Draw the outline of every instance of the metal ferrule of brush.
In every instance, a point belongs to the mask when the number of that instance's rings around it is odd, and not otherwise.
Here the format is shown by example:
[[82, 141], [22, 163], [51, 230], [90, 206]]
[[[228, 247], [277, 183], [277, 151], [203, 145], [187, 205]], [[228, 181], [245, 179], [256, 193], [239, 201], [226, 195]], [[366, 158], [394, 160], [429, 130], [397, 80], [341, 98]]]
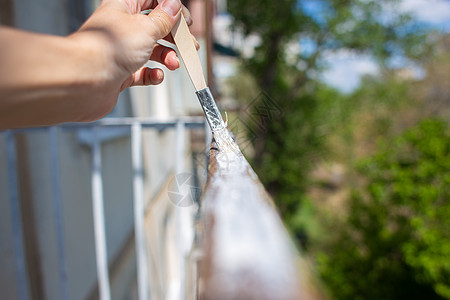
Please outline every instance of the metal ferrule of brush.
[[225, 128], [225, 124], [223, 120], [219, 110], [216, 104], [209, 88], [208, 87], [203, 89], [195, 92], [198, 98], [206, 117], [212, 131], [220, 130]]

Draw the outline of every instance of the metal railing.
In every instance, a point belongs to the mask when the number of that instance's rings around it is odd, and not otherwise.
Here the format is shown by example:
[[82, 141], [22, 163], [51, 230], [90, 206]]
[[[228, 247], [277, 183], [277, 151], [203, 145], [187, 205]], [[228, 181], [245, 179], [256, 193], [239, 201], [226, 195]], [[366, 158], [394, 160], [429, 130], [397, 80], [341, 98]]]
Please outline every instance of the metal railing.
[[[191, 274], [195, 281], [189, 283], [181, 276], [179, 280], [177, 299], [277, 299], [323, 299], [310, 280], [305, 262], [301, 258], [284, 227], [273, 203], [258, 178], [242, 154], [220, 152], [213, 141], [209, 153], [208, 180], [202, 197], [199, 222], [195, 227], [199, 238], [190, 250], [179, 241], [177, 252], [180, 274], [186, 274], [186, 264], [199, 264], [197, 274]], [[184, 138], [186, 129], [205, 128], [204, 118], [181, 118], [163, 121], [150, 119], [122, 118], [118, 119], [108, 118], [98, 122], [86, 124], [68, 124], [55, 127], [10, 131], [5, 132], [9, 194], [13, 229], [15, 260], [20, 299], [31, 299], [27, 286], [29, 285], [22, 232], [22, 225], [17, 165], [17, 154], [15, 133], [43, 130], [48, 132], [50, 148], [53, 208], [56, 225], [61, 299], [69, 299], [66, 259], [64, 244], [63, 224], [58, 140], [59, 131], [72, 130], [83, 131], [82, 139], [92, 147], [91, 189], [95, 237], [95, 249], [98, 290], [98, 299], [111, 300], [110, 274], [108, 268], [108, 250], [106, 244], [102, 168], [102, 137], [113, 128], [125, 129], [113, 134], [131, 136], [131, 150], [134, 214], [134, 235], [136, 258], [138, 300], [150, 299], [150, 279], [148, 267], [148, 250], [144, 228], [145, 214], [144, 195], [142, 131], [148, 129], [164, 130], [170, 128], [175, 129], [175, 175], [184, 171]], [[175, 211], [176, 240], [181, 241], [185, 217], [182, 207]], [[187, 295], [186, 284], [195, 284], [195, 293]], [[188, 262], [186, 257], [195, 256]], [[207, 133], [206, 141], [211, 141]]]
[[203, 239], [200, 247], [203, 251], [200, 268], [199, 281], [199, 294], [202, 299], [246, 299], [271, 300], [322, 299], [310, 278], [308, 268], [296, 249], [276, 210], [274, 204], [245, 158], [242, 154], [221, 152], [213, 141], [210, 150], [210, 159], [208, 181], [202, 197], [201, 214]]
[[100, 300], [111, 300], [111, 295], [105, 229], [104, 202], [102, 170], [102, 143], [102, 133], [106, 133], [112, 128], [121, 128], [125, 130], [113, 133], [113, 135], [124, 136], [131, 135], [131, 147], [133, 175], [134, 231], [136, 254], [138, 300], [149, 300], [149, 283], [146, 241], [144, 230], [145, 209], [144, 204], [144, 189], [142, 151], [142, 131], [147, 129], [164, 130], [171, 128], [175, 129], [176, 160], [175, 167], [175, 172], [181, 172], [183, 168], [184, 141], [185, 129], [205, 128], [206, 124], [203, 117], [185, 117], [166, 120], [131, 118], [107, 118], [97, 122], [81, 124], [66, 124], [54, 127], [34, 128], [5, 131], [8, 182], [14, 243], [14, 249], [19, 298], [24, 300], [31, 299], [29, 292], [29, 278], [27, 272], [24, 241], [22, 223], [27, 220], [22, 220], [20, 204], [20, 196], [17, 151], [15, 137], [16, 133], [26, 133], [38, 131], [48, 131], [50, 153], [53, 203], [54, 215], [56, 222], [59, 274], [61, 284], [60, 289], [61, 299], [69, 299], [66, 260], [66, 251], [64, 247], [63, 223], [59, 159], [58, 135], [59, 131], [83, 131], [82, 139], [92, 146], [91, 195], [94, 223], [96, 264], [98, 283], [98, 291]]

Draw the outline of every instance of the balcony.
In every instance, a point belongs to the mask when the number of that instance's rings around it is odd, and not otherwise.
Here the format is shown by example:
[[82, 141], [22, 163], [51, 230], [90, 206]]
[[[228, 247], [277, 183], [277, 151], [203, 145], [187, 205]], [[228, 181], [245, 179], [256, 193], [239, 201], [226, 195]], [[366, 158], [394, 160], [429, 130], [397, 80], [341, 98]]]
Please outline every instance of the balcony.
[[[70, 124], [47, 128], [7, 131], [0, 134], [4, 149], [0, 157], [7, 165], [4, 182], [9, 200], [3, 203], [9, 224], [3, 231], [10, 227], [11, 245], [13, 260], [2, 271], [4, 277], [9, 276], [15, 291], [9, 294], [18, 299], [167, 299], [319, 299], [308, 278], [306, 263], [300, 257], [282, 223], [272, 201], [250, 166], [242, 155], [220, 152], [214, 143], [203, 149], [209, 149], [206, 186], [199, 189], [197, 176], [182, 176], [205, 171], [186, 167], [186, 132], [194, 130], [206, 130], [203, 117], [189, 117], [163, 121], [134, 118], [108, 118], [98, 122], [86, 124]], [[85, 218], [74, 223], [70, 216], [77, 213], [65, 196], [69, 188], [63, 173], [69, 173], [60, 152], [61, 142], [67, 134], [77, 136], [90, 156], [90, 209], [83, 207]], [[148, 172], [146, 168], [145, 135], [147, 131], [159, 132], [172, 131], [175, 144], [172, 154], [175, 164], [173, 173], [154, 197], [147, 199], [145, 193]], [[48, 158], [44, 161], [50, 166], [42, 166], [41, 182], [50, 184], [49, 199], [39, 199], [39, 189], [27, 190], [23, 159], [20, 149], [24, 133], [47, 136]], [[104, 181], [110, 172], [125, 172], [130, 168], [129, 184], [132, 188], [129, 194], [133, 211], [132, 218], [133, 226], [123, 230], [127, 222], [121, 222], [121, 213], [111, 209], [113, 196]], [[129, 142], [128, 168], [112, 168], [105, 158], [108, 154], [106, 142], [118, 139]], [[82, 246], [89, 246], [89, 229], [93, 235], [95, 276], [85, 294], [76, 293], [81, 283], [76, 276], [92, 277], [93, 266], [83, 268], [84, 262], [79, 259], [87, 254]], [[205, 135], [208, 145], [211, 138], [207, 129]], [[83, 239], [87, 244], [78, 245]], [[121, 206], [125, 214], [126, 204]], [[115, 160], [125, 159], [116, 156]]]

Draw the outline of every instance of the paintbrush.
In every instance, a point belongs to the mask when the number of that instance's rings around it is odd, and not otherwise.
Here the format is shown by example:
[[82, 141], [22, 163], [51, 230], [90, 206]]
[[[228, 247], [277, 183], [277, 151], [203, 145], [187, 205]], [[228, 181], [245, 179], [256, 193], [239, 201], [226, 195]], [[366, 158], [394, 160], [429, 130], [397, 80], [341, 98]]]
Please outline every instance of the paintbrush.
[[176, 46], [196, 91], [196, 94], [203, 110], [208, 123], [211, 129], [218, 147], [221, 152], [240, 152], [239, 147], [231, 136], [222, 117], [211, 92], [207, 85], [204, 77], [203, 70], [198, 53], [187, 24], [183, 15], [181, 15], [171, 32]]

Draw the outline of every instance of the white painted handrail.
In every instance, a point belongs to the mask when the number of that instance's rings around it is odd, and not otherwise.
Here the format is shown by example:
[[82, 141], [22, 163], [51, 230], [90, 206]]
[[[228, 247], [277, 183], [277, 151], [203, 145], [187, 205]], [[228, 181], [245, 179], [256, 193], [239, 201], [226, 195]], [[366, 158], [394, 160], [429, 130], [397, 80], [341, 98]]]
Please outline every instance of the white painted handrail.
[[271, 300], [320, 299], [305, 275], [308, 270], [301, 270], [302, 260], [287, 232], [269, 196], [243, 155], [240, 153], [221, 152], [213, 142], [210, 152], [209, 178], [202, 200], [202, 227], [203, 240], [201, 246], [203, 250], [203, 256], [200, 266], [200, 291], [201, 299], [246, 299]]

